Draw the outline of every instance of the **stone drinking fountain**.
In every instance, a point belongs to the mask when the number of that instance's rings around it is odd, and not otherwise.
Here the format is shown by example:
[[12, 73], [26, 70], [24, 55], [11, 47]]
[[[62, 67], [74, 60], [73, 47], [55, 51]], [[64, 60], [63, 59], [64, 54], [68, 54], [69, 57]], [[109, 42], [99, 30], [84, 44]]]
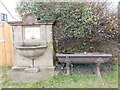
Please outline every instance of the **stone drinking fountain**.
[[52, 26], [54, 22], [55, 21], [38, 21], [35, 16], [31, 13], [28, 13], [23, 17], [23, 21], [20, 21], [8, 22], [12, 27], [13, 34], [14, 48], [14, 66], [11, 68], [14, 70], [18, 69], [23, 70], [25, 70], [25, 72], [39, 72], [39, 71], [47, 69], [54, 70], [53, 59], [53, 49], [52, 30]]

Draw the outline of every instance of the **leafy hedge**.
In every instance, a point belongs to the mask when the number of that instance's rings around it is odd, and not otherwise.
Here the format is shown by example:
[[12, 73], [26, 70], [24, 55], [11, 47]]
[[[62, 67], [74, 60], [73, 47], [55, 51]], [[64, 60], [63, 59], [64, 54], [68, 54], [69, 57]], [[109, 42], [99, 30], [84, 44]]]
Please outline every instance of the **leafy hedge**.
[[[32, 12], [37, 16], [39, 20], [51, 20], [55, 19], [56, 20], [55, 24], [53, 28], [54, 42], [56, 47], [55, 47], [57, 52], [85, 52], [83, 51], [90, 52], [106, 52], [112, 50], [108, 47], [104, 48], [106, 44], [107, 45], [109, 46], [111, 42], [112, 41], [116, 43], [117, 41], [117, 36], [119, 32], [118, 28], [118, 24], [117, 13], [110, 13], [105, 10], [107, 10], [106, 6], [106, 2], [98, 3], [86, 3], [88, 2], [82, 3], [75, 3], [51, 2], [47, 3], [39, 2], [32, 2], [28, 0], [27, 2], [19, 2], [16, 8], [17, 12], [19, 13], [21, 17], [26, 13], [28, 12]], [[115, 50], [117, 47], [115, 43], [115, 45]]]

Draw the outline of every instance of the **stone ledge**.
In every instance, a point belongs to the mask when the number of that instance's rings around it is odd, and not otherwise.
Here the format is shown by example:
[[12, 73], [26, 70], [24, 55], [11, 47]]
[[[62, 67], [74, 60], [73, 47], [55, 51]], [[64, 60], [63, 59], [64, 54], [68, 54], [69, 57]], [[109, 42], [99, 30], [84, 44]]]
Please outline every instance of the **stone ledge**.
[[23, 70], [27, 67], [19, 67], [16, 66], [12, 67], [12, 70]]
[[40, 67], [41, 70], [54, 70], [56, 68], [54, 67]]
[[[21, 70], [26, 72], [34, 72], [32, 73], [36, 72], [34, 73], [41, 71], [47, 71], [45, 70], [49, 71], [53, 71], [54, 72], [55, 67], [19, 67], [21, 66], [17, 67], [19, 66], [16, 66], [12, 67], [12, 70]], [[33, 70], [34, 71], [32, 71], [32, 70]]]
[[29, 67], [31, 68], [26, 68], [24, 71], [27, 73], [36, 73], [40, 72], [40, 69], [35, 67]]

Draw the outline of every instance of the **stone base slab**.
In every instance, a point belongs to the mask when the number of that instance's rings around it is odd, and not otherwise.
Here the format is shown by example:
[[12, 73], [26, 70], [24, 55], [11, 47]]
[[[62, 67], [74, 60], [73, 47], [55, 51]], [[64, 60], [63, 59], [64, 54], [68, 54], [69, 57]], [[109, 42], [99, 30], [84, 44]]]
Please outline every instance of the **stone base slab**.
[[40, 69], [35, 67], [29, 67], [31, 68], [26, 68], [24, 71], [27, 73], [36, 73], [40, 72]]
[[12, 67], [12, 70], [23, 70], [27, 67], [19, 67], [16, 66]]
[[19, 67], [16, 66], [12, 67], [12, 70], [19, 70], [22, 71], [20, 70], [30, 73], [45, 72], [47, 71], [50, 72], [54, 72], [55, 67]]

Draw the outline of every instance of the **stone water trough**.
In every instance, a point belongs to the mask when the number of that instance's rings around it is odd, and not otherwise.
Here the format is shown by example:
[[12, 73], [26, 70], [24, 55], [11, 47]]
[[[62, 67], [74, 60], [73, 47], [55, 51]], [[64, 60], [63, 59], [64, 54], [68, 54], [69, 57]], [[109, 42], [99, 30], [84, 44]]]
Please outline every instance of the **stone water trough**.
[[100, 76], [101, 76], [100, 71], [100, 67], [101, 63], [103, 63], [107, 62], [110, 58], [111, 57], [113, 56], [111, 54], [107, 54], [93, 53], [88, 53], [84, 52], [86, 53], [79, 53], [65, 54], [61, 54], [57, 53], [56, 56], [57, 56], [60, 63], [65, 64], [66, 64], [67, 74], [68, 74], [72, 73], [70, 72], [71, 66], [71, 64], [87, 64], [91, 63], [95, 64], [95, 73]]

